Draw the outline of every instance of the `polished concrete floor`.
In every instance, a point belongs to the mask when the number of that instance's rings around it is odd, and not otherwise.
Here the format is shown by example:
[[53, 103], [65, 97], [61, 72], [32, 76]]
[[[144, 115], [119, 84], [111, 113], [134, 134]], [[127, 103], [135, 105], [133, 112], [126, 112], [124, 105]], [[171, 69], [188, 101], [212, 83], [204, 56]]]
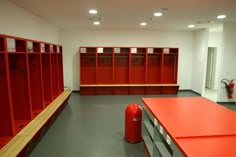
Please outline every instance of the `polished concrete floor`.
[[[128, 104], [135, 103], [142, 105], [141, 97], [179, 97], [200, 96], [192, 92], [186, 91], [181, 91], [176, 95], [115, 95], [93, 96], [82, 96], [75, 92], [71, 96], [68, 104], [61, 113], [36, 146], [29, 155], [31, 157], [146, 157], [147, 155], [142, 143], [135, 144], [131, 144], [124, 141], [124, 115], [125, 109]], [[223, 104], [227, 107], [235, 111], [236, 111], [236, 104]]]

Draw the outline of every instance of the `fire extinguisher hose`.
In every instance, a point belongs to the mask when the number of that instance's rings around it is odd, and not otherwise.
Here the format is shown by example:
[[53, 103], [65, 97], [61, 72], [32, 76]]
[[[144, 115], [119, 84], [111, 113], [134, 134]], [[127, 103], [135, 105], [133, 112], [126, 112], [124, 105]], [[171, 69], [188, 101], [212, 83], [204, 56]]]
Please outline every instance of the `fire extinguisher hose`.
[[222, 79], [221, 82], [222, 83], [224, 84], [228, 94], [231, 95], [233, 94], [233, 91], [229, 85], [229, 84], [233, 83], [234, 79], [230, 80], [226, 79]]

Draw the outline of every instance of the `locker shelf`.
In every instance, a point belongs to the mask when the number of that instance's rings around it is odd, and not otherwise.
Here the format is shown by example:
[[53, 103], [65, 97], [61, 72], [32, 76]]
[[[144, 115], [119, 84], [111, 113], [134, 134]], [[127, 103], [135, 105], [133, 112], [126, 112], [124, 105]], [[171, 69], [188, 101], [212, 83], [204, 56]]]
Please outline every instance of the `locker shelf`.
[[166, 146], [161, 142], [155, 142], [154, 148], [154, 152], [153, 150], [154, 154], [153, 157], [157, 157], [161, 156], [166, 157], [172, 157], [172, 156], [168, 151], [166, 148]]
[[4, 53], [5, 49], [4, 45], [5, 41], [4, 42], [4, 37], [1, 37], [0, 35], [0, 53]]
[[16, 133], [19, 133], [26, 125], [27, 127], [27, 124], [31, 121], [29, 120], [15, 120], [15, 125]]
[[144, 134], [143, 139], [144, 141], [149, 153], [151, 156], [152, 157], [154, 156], [152, 156], [153, 152], [153, 142], [150, 138], [150, 137], [146, 135], [146, 137]]
[[0, 137], [0, 149], [11, 140], [13, 136], [3, 136], [5, 137]]
[[154, 131], [153, 127], [150, 123], [150, 122], [147, 121], [142, 123], [144, 123], [144, 125], [148, 131], [148, 133], [149, 133], [151, 138], [153, 139], [154, 137]]
[[33, 118], [34, 118], [44, 110], [42, 109], [34, 109], [32, 110]]

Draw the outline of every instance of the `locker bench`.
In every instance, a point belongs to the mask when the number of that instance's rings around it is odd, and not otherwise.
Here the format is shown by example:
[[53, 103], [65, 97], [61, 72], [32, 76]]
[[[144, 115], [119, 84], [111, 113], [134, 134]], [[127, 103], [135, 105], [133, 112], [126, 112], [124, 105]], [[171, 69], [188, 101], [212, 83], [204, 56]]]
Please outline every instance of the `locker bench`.
[[53, 120], [59, 113], [67, 103], [69, 98], [71, 94], [71, 91], [65, 91], [61, 94], [50, 104], [36, 117], [15, 136], [0, 150], [0, 156], [3, 157], [25, 156], [31, 145], [33, 141], [40, 138], [43, 133], [44, 129], [51, 124]]
[[80, 87], [80, 93], [83, 94], [177, 94], [179, 87], [179, 85], [175, 84], [81, 84]]

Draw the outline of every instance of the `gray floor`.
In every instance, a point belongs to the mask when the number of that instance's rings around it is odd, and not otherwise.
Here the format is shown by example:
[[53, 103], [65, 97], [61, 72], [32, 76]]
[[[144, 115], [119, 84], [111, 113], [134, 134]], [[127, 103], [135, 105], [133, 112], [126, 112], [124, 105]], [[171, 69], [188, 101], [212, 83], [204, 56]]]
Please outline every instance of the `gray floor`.
[[[134, 144], [129, 144], [123, 140], [124, 134], [124, 112], [127, 105], [131, 103], [137, 103], [142, 105], [141, 98], [144, 97], [174, 97], [177, 95], [116, 95], [94, 96], [80, 96], [79, 93], [72, 93], [71, 97], [68, 104], [64, 109], [44, 136], [33, 150], [29, 156], [32, 157], [112, 157], [146, 157], [147, 155], [142, 143]], [[177, 97], [199, 96], [192, 92], [179, 92]], [[228, 104], [223, 104], [227, 107], [235, 111], [236, 111], [236, 105]]]

